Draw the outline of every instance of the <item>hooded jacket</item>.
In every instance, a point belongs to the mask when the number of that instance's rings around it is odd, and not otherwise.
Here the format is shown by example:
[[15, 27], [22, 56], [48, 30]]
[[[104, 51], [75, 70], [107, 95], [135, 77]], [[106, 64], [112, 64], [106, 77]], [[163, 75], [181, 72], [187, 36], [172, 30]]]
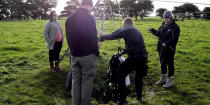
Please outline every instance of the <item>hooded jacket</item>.
[[180, 34], [180, 30], [179, 26], [174, 22], [176, 21], [174, 21], [166, 27], [165, 26], [164, 27], [165, 23], [164, 21], [160, 27], [159, 27], [158, 31], [154, 29], [152, 29], [150, 30], [152, 34], [158, 37], [159, 38], [157, 46], [157, 50], [160, 51], [161, 49], [162, 43], [165, 43], [166, 44], [166, 48], [170, 49], [175, 53], [177, 43], [178, 43], [179, 36]]

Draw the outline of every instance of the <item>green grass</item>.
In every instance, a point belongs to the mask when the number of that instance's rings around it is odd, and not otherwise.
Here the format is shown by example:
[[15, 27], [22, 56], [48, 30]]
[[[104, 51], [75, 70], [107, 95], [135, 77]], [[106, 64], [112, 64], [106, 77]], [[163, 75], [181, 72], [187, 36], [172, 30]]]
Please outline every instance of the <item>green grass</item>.
[[[48, 51], [46, 48], [46, 43], [43, 36], [43, 32], [44, 24], [48, 21], [42, 20], [34, 20], [30, 21], [0, 21], [0, 105], [67, 105], [71, 105], [71, 93], [64, 91], [65, 84], [67, 75], [70, 70], [69, 65], [69, 57], [65, 56], [64, 60], [62, 61], [61, 66], [64, 70], [64, 72], [59, 72], [53, 73], [49, 71], [48, 55]], [[143, 101], [142, 103], [138, 103], [135, 98], [135, 89], [133, 85], [133, 74], [131, 74], [132, 85], [129, 88], [131, 92], [128, 98], [128, 105], [210, 105], [210, 29], [210, 21], [192, 20], [179, 21], [177, 22], [180, 27], [181, 31], [175, 57], [175, 86], [166, 90], [160, 86], [155, 85], [155, 82], [159, 79], [160, 69], [158, 54], [156, 50], [157, 38], [148, 32], [148, 28], [152, 27], [156, 29], [160, 26], [163, 20], [156, 18], [147, 18], [143, 21], [138, 20], [134, 22], [135, 26], [140, 30], [143, 35], [147, 50], [149, 53], [149, 70], [148, 75], [144, 80]], [[112, 54], [117, 52], [118, 42], [117, 40], [113, 41], [106, 41], [100, 44], [100, 54], [98, 62], [98, 69], [93, 90], [93, 102], [99, 104], [96, 100], [100, 95], [101, 90], [104, 88], [104, 79], [109, 60]], [[116, 21], [114, 26], [111, 21], [105, 21], [104, 26], [104, 33], [110, 33], [119, 27], [119, 21]], [[64, 43], [61, 54], [63, 54], [67, 47], [66, 39], [64, 39]], [[64, 29], [65, 20], [61, 20]], [[100, 21], [98, 21], [97, 27], [100, 28]], [[124, 45], [124, 40], [120, 40], [123, 47]], [[114, 103], [110, 102], [109, 105], [115, 105]]]

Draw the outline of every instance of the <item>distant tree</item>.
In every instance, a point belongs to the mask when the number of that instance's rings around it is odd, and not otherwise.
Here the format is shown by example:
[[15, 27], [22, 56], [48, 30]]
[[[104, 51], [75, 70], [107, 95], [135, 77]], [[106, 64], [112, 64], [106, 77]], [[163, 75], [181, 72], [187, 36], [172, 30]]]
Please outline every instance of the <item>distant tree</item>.
[[118, 3], [110, 0], [111, 1], [110, 4], [112, 8], [113, 13], [116, 14], [120, 14], [119, 11], [119, 6], [121, 5], [116, 4]]
[[186, 3], [178, 7], [174, 7], [174, 10], [172, 12], [176, 14], [180, 17], [184, 17], [182, 16], [184, 13], [185, 17], [189, 18], [194, 17], [198, 18], [199, 16], [200, 18], [200, 14], [197, 14], [197, 12], [201, 12], [200, 11], [197, 6], [192, 4], [193, 3]]
[[148, 15], [152, 12], [154, 7], [151, 0], [138, 0], [137, 5], [136, 9], [137, 7], [137, 12], [141, 19], [142, 20], [144, 19], [142, 18]]
[[5, 19], [25, 19], [31, 17], [35, 19], [41, 17], [42, 19], [46, 19], [48, 17], [48, 13], [50, 9], [56, 6], [57, 0], [0, 0], [0, 20]]
[[23, 17], [23, 10], [24, 12], [23, 6], [24, 2], [23, 4], [23, 0], [0, 0], [0, 20], [5, 19], [10, 19], [8, 18], [12, 19], [14, 18], [19, 19]]
[[25, 4], [27, 5], [26, 10], [29, 10], [27, 11], [30, 15], [30, 17], [33, 17], [31, 18], [36, 19], [40, 17], [43, 19], [47, 19], [48, 17], [48, 13], [51, 9], [51, 8], [55, 7], [57, 2], [55, 1], [57, 0], [26, 0]]
[[143, 18], [144, 17], [148, 15], [152, 12], [154, 7], [151, 0], [122, 0], [120, 3], [121, 10], [121, 14], [123, 18], [128, 17], [128, 16], [131, 17], [135, 16], [136, 20], [139, 15], [142, 20]]
[[210, 7], [206, 7], [203, 9], [204, 15], [205, 20], [206, 19], [210, 19]]
[[107, 0], [107, 6], [108, 6], [105, 13], [106, 13], [106, 19], [110, 19], [112, 16], [115, 17], [115, 11], [118, 10], [117, 14], [119, 12], [119, 8], [113, 1], [109, 0]]
[[78, 1], [79, 0], [70, 0], [68, 1], [67, 2], [67, 6], [63, 8], [65, 9], [61, 12], [61, 17], [67, 17], [71, 15], [78, 7], [80, 5]]
[[136, 0], [121, 0], [120, 3], [121, 12], [122, 18], [129, 17], [127, 16], [132, 17], [136, 14], [134, 14], [136, 10], [137, 12], [136, 7]]
[[199, 10], [197, 6], [192, 4], [193, 3], [185, 3], [187, 4], [183, 4], [184, 10], [186, 12], [192, 13], [195, 12], [199, 12]]
[[0, 20], [2, 20], [6, 19], [9, 15], [10, 14], [8, 8], [8, 7], [6, 3], [8, 3], [4, 0], [0, 0]]
[[179, 17], [183, 18], [187, 17], [185, 15], [185, 12], [183, 6], [178, 6], [180, 7], [176, 6], [175, 6], [173, 11], [171, 12], [176, 15], [175, 16], [175, 17]]
[[98, 4], [95, 8], [93, 12], [94, 17], [102, 19], [103, 15], [104, 8], [105, 9], [107, 9], [107, 7], [104, 7], [104, 2], [103, 4], [102, 2]]
[[196, 13], [199, 12], [200, 12], [200, 11], [197, 6], [190, 3], [185, 3], [187, 4], [183, 4], [184, 9], [185, 7], [185, 12], [189, 13], [190, 14], [192, 15], [188, 16], [189, 19], [191, 16], [197, 18], [201, 17], [199, 16], [201, 15]]
[[9, 18], [12, 19], [20, 19], [24, 18], [26, 14], [23, 13], [26, 13], [25, 4], [23, 1], [24, 0], [7, 0], [7, 2], [8, 8], [6, 9], [8, 9], [10, 14], [9, 13]]
[[163, 15], [166, 10], [165, 8], [160, 8], [156, 10], [156, 16], [158, 16], [162, 18], [163, 18]]
[[184, 13], [185, 11], [184, 7], [182, 6], [175, 6], [173, 11], [171, 12], [176, 13]]
[[117, 5], [112, 1], [111, 0], [107, 0], [104, 2], [100, 2], [95, 8], [93, 12], [93, 15], [97, 18], [98, 18], [102, 19], [104, 10], [105, 8], [105, 19], [111, 19], [112, 15], [114, 18], [115, 14], [119, 14], [119, 10]]

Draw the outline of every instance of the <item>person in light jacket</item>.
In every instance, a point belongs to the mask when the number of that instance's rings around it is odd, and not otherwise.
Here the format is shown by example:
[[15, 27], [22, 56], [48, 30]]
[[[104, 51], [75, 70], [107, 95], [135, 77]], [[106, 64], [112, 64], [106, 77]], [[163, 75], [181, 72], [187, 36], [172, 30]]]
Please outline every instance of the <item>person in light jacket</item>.
[[[45, 25], [44, 32], [44, 36], [47, 43], [47, 47], [49, 50], [49, 54], [50, 70], [53, 72], [58, 71], [62, 71], [62, 70], [59, 65], [60, 61], [59, 57], [62, 46], [63, 40], [63, 32], [61, 23], [57, 21], [57, 15], [55, 11], [52, 11], [50, 14], [50, 19]], [[55, 61], [55, 65], [54, 67], [54, 63]]]

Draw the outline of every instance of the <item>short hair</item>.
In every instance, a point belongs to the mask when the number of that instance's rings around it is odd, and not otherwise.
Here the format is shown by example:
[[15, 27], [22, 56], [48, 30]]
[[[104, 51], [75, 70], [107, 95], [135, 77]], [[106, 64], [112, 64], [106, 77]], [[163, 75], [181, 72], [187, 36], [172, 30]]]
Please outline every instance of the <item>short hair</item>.
[[53, 14], [57, 11], [51, 11], [50, 14], [49, 19], [51, 23], [53, 20]]
[[123, 21], [124, 25], [125, 24], [133, 25], [133, 22], [131, 18], [130, 17], [126, 17]]

